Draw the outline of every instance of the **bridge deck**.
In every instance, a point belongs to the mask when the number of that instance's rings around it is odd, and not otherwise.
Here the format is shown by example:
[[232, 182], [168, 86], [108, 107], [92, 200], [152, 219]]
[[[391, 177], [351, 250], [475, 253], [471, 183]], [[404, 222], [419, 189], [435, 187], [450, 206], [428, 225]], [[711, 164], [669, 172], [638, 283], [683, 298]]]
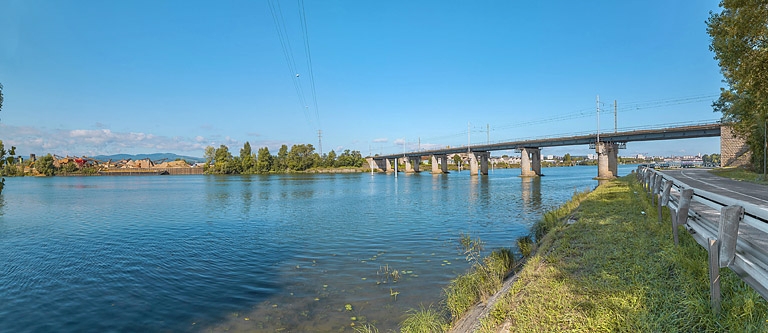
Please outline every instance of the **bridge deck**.
[[[545, 138], [476, 145], [441, 149], [410, 152], [402, 154], [394, 154], [373, 156], [377, 159], [408, 157], [451, 154], [467, 152], [468, 150], [480, 152], [518, 149], [525, 147], [533, 147], [537, 148], [591, 144], [596, 142], [597, 133], [565, 137]], [[720, 136], [721, 123], [716, 123], [703, 124], [653, 129], [636, 130], [612, 133], [600, 133], [600, 142], [630, 142], [709, 137], [715, 137]]]

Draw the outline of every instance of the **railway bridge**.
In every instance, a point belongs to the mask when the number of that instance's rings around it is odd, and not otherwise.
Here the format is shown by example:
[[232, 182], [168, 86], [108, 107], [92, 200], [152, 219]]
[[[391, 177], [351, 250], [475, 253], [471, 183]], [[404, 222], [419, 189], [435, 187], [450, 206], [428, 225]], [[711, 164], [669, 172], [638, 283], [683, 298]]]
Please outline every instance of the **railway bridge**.
[[456, 147], [441, 149], [406, 152], [399, 154], [372, 156], [366, 158], [372, 170], [389, 172], [396, 171], [397, 164], [402, 161], [405, 166], [405, 172], [419, 172], [420, 163], [422, 156], [429, 156], [431, 160], [432, 174], [448, 173], [448, 155], [459, 153], [468, 153], [470, 160], [470, 175], [487, 175], [490, 151], [515, 150], [521, 153], [521, 177], [541, 177], [541, 149], [547, 147], [587, 145], [597, 153], [598, 166], [597, 179], [609, 179], [617, 176], [618, 150], [626, 147], [627, 142], [668, 140], [709, 137], [721, 137], [721, 160], [724, 166], [733, 162], [746, 152], [743, 142], [735, 149], [730, 148], [738, 139], [732, 136], [729, 125], [716, 122], [700, 124], [608, 133], [597, 133], [573, 136], [524, 140]]

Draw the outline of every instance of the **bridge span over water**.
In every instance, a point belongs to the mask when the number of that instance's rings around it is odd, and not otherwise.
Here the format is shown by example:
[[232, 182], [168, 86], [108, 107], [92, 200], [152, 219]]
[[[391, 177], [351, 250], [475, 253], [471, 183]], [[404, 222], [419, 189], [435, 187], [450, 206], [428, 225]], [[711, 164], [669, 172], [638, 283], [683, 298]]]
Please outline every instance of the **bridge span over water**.
[[[532, 177], [541, 176], [541, 149], [547, 147], [582, 145], [588, 145], [596, 151], [598, 158], [598, 179], [609, 179], [617, 176], [618, 149], [626, 147], [627, 142], [667, 140], [709, 137], [721, 137], [721, 127], [726, 126], [718, 122], [703, 124], [636, 130], [608, 133], [595, 133], [583, 135], [535, 139], [455, 147], [440, 149], [407, 152], [400, 154], [395, 154], [366, 157], [371, 169], [389, 172], [396, 171], [397, 164], [401, 159], [405, 165], [405, 172], [419, 172], [419, 166], [422, 156], [431, 156], [432, 173], [447, 173], [448, 154], [468, 153], [470, 160], [470, 175], [488, 174], [488, 162], [491, 151], [510, 150], [518, 150], [521, 154], [521, 177]], [[395, 163], [394, 169], [391, 162]]]

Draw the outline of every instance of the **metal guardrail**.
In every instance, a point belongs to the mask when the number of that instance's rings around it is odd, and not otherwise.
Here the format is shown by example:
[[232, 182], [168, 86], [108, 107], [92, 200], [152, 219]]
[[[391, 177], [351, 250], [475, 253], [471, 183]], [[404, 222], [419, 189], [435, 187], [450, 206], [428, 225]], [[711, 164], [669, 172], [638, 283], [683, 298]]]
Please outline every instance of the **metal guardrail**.
[[696, 242], [708, 250], [709, 256], [710, 295], [713, 311], [718, 312], [720, 308], [720, 286], [719, 269], [728, 267], [764, 298], [768, 300], [768, 251], [765, 246], [765, 241], [768, 236], [768, 209], [753, 204], [695, 188], [668, 175], [647, 167], [639, 166], [636, 175], [657, 206], [659, 221], [662, 222], [662, 206], [666, 206], [670, 209], [674, 242], [678, 244], [678, 226], [685, 226]]

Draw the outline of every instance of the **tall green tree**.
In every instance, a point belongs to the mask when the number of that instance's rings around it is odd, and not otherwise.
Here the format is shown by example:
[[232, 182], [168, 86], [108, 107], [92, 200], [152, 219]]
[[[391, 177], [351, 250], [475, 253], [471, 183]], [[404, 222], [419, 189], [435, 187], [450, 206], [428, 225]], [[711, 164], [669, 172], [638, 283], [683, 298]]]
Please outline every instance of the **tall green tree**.
[[733, 123], [735, 133], [745, 139], [752, 149], [753, 166], [762, 165], [765, 134], [765, 125], [768, 118], [768, 0], [722, 0], [719, 5], [723, 10], [719, 13], [711, 12], [707, 24], [707, 32], [711, 38], [710, 50], [714, 52], [724, 78], [727, 88], [721, 88], [720, 98], [713, 103], [714, 111], [722, 113], [723, 121]]
[[300, 144], [298, 145], [293, 145], [288, 153], [287, 159], [288, 169], [292, 171], [304, 171], [313, 167], [317, 165], [316, 163], [320, 156], [315, 153], [314, 148], [312, 144]]
[[233, 157], [226, 145], [220, 145], [220, 147], [215, 149], [213, 166], [209, 168], [209, 173], [220, 174], [235, 174], [239, 172], [239, 166], [237, 161]]
[[212, 146], [206, 146], [204, 153], [205, 163], [204, 168], [204, 172], [209, 172], [209, 168], [211, 168], [211, 166], [215, 158], [215, 148]]
[[283, 144], [280, 148], [278, 152], [277, 157], [274, 164], [274, 170], [277, 172], [285, 172], [288, 168], [288, 155], [289, 153], [287, 145]]
[[256, 158], [255, 154], [253, 154], [250, 144], [247, 140], [243, 147], [240, 151], [240, 160], [241, 168], [240, 166], [241, 173], [250, 174], [255, 172]]
[[323, 166], [325, 167], [329, 167], [331, 168], [336, 166], [337, 158], [337, 156], [334, 150], [331, 150], [324, 158]]
[[347, 148], [340, 156], [339, 154], [337, 165], [341, 167], [359, 167], [363, 165], [364, 159], [359, 151], [351, 151]]
[[268, 147], [263, 147], [258, 150], [258, 153], [256, 165], [255, 172], [260, 173], [269, 173], [273, 168], [273, 157], [270, 153]]

